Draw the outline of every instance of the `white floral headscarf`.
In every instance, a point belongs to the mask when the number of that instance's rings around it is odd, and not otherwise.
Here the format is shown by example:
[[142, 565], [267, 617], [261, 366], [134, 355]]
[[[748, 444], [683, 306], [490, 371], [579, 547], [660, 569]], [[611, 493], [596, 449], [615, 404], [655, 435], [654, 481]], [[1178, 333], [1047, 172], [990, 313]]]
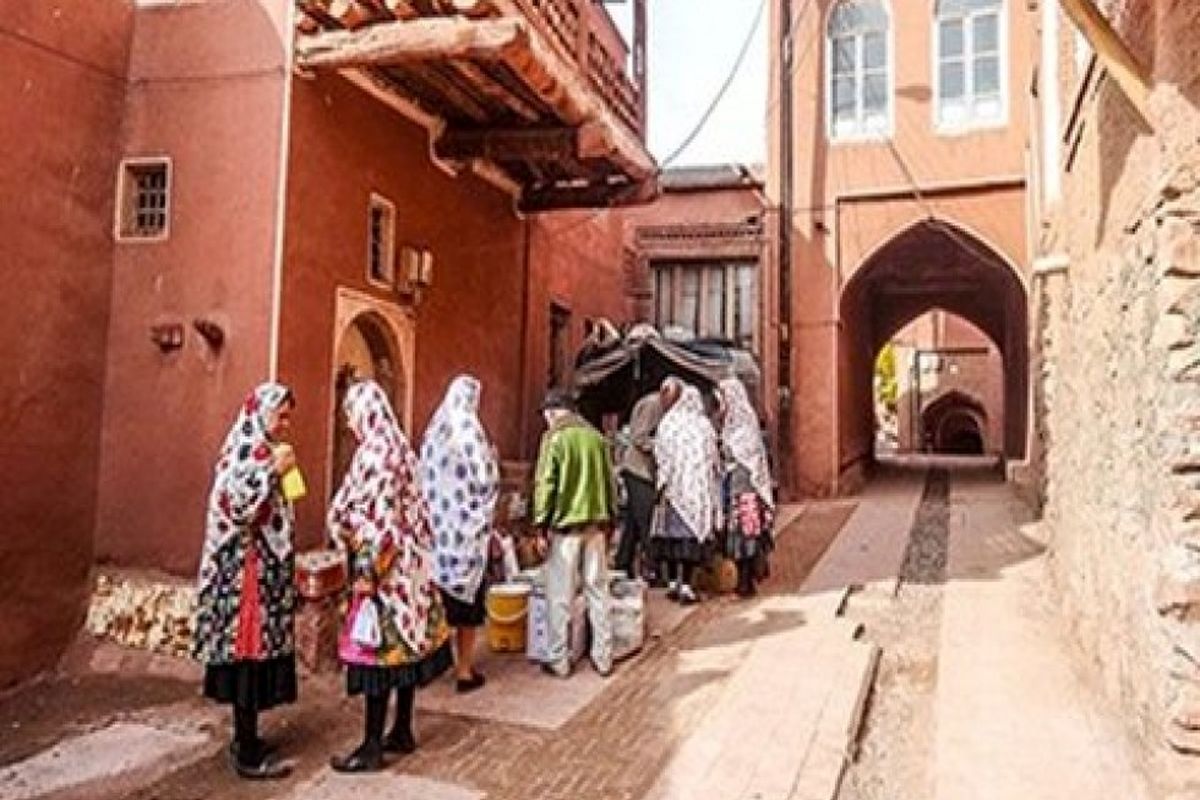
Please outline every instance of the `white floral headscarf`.
[[422, 653], [427, 644], [426, 633], [434, 598], [431, 577], [431, 539], [427, 514], [416, 484], [417, 459], [398, 424], [384, 391], [372, 380], [353, 385], [346, 393], [344, 406], [351, 427], [359, 441], [352, 464], [331, 504], [329, 519], [331, 530], [341, 526], [357, 533], [370, 563], [387, 565], [386, 571], [377, 576], [377, 597], [391, 616], [401, 637], [415, 653]]
[[726, 414], [721, 434], [721, 439], [730, 457], [749, 472], [751, 483], [762, 501], [769, 507], [774, 507], [771, 478], [767, 456], [758, 419], [743, 384], [737, 378], [728, 378], [721, 381], [719, 386]]
[[708, 541], [722, 523], [719, 480], [720, 461], [717, 435], [706, 413], [700, 392], [694, 386], [685, 386], [679, 399], [664, 416], [658, 428], [654, 444], [655, 459], [658, 467], [658, 484], [666, 499], [700, 542]]
[[420, 469], [422, 494], [429, 510], [434, 538], [434, 578], [436, 583], [453, 597], [465, 603], [473, 603], [486, 569], [488, 541], [498, 490], [498, 468], [487, 436], [478, 416], [481, 383], [471, 376], [459, 376], [453, 380], [442, 403], [429, 424], [422, 447]]
[[261, 532], [273, 552], [280, 558], [288, 558], [292, 549], [293, 514], [290, 505], [276, 489], [273, 462], [272, 441], [267, 429], [268, 416], [292, 397], [290, 389], [278, 383], [263, 383], [247, 397], [226, 436], [214, 472], [214, 480], [208, 506], [205, 543], [201, 560], [200, 581], [202, 588], [216, 577], [212, 556], [232, 538], [253, 527]]

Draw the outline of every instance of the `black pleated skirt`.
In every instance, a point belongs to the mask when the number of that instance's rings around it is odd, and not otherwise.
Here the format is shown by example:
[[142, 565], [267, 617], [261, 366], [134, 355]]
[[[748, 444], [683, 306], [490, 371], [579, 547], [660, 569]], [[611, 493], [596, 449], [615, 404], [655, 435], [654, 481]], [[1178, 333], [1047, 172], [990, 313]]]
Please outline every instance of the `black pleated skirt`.
[[211, 664], [206, 666], [203, 691], [204, 696], [217, 702], [256, 711], [266, 711], [277, 706], [295, 702], [298, 694], [295, 655], [290, 654], [261, 661], [243, 660], [225, 664]]
[[450, 642], [446, 642], [429, 656], [418, 662], [395, 666], [366, 666], [352, 664], [347, 666], [347, 693], [352, 696], [362, 694], [369, 696], [383, 696], [395, 689], [426, 686], [453, 666], [453, 652]]
[[659, 537], [651, 539], [648, 549], [651, 558], [656, 561], [681, 562], [685, 563], [698, 564], [706, 563], [712, 556], [714, 548], [710, 542], [702, 542], [693, 538], [680, 539]]

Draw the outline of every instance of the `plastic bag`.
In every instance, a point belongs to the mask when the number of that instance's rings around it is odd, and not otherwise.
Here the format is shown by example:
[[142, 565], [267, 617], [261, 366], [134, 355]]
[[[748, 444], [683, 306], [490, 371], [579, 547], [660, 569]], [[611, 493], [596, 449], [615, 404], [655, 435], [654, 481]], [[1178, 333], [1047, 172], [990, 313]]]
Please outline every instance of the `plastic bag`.
[[378, 648], [382, 641], [382, 634], [380, 626], [378, 611], [374, 602], [369, 599], [364, 599], [360, 604], [351, 629], [351, 639], [358, 645], [369, 648]]

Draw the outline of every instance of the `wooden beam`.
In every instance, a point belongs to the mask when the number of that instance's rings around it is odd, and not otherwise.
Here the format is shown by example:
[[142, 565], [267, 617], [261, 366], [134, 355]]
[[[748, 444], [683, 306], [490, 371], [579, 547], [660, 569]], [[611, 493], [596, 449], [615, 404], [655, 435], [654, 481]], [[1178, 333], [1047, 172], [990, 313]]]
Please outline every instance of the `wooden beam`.
[[[499, 19], [472, 20], [462, 17], [445, 17], [379, 24], [355, 31], [334, 31], [299, 38], [296, 57], [300, 66], [345, 68], [397, 66], [419, 62], [444, 62], [448, 60], [473, 60], [507, 68], [566, 126], [590, 126], [583, 132], [587, 157], [608, 159], [633, 181], [647, 180], [657, 169], [638, 133], [626, 126], [590, 86], [585, 72], [576, 64], [567, 61], [536, 33], [527, 19], [507, 16]], [[498, 6], [506, 0], [494, 0]]]
[[537, 122], [541, 117], [539, 111], [502, 85], [495, 81], [473, 62], [457, 60], [450, 63], [452, 68], [466, 81], [496, 104], [508, 110], [516, 117], [531, 123]]
[[415, 9], [410, 0], [383, 0], [384, 4], [394, 17], [401, 20], [411, 20], [419, 17], [419, 12]]
[[516, 49], [522, 49], [530, 36], [527, 24], [517, 19], [470, 20], [454, 17], [438, 17], [374, 25], [355, 31], [334, 31], [299, 38], [296, 48], [297, 60], [301, 66], [343, 68], [396, 66], [408, 63], [453, 58], [495, 60]]
[[1149, 122], [1149, 99], [1152, 89], [1151, 77], [1145, 67], [1140, 64], [1132, 52], [1092, 0], [1059, 0], [1062, 9], [1086, 38], [1101, 61], [1118, 86], [1145, 121]]
[[563, 161], [575, 158], [577, 145], [575, 128], [559, 128], [482, 130], [474, 131], [450, 129], [445, 132], [435, 143], [435, 151], [439, 157], [456, 160], [479, 158], [495, 161], [519, 161], [523, 162], [537, 160]]
[[491, 112], [478, 99], [456, 81], [457, 75], [448, 75], [440, 62], [425, 62], [427, 63], [405, 65], [398, 69], [428, 88], [442, 99], [446, 107], [437, 109], [441, 116], [452, 116], [456, 110], [460, 114], [468, 117], [478, 124], [486, 124], [491, 118]]
[[482, 18], [496, 15], [494, 7], [491, 0], [437, 0], [437, 6], [442, 13], [449, 14], [457, 14], [473, 18]]
[[364, 0], [331, 0], [328, 4], [328, 14], [338, 20], [342, 27], [349, 29], [356, 29], [370, 24], [386, 17], [380, 10]]
[[310, 19], [314, 20], [323, 28], [329, 27], [334, 28], [341, 27], [341, 22], [329, 13], [330, 0], [300, 0], [298, 5], [301, 11]]
[[523, 213], [537, 213], [574, 208], [609, 208], [648, 203], [658, 195], [658, 183], [653, 179], [618, 185], [600, 183], [576, 187], [553, 187], [527, 191], [518, 204]]

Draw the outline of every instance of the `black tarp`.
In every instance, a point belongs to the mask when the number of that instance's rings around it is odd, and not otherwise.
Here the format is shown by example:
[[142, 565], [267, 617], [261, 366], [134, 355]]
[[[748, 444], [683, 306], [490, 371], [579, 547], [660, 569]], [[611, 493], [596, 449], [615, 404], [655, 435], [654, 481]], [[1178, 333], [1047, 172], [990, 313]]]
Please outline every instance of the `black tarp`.
[[738, 377], [734, 359], [729, 354], [716, 347], [695, 348], [670, 342], [655, 335], [624, 341], [600, 353], [583, 356], [576, 370], [574, 383], [581, 413], [597, 424], [605, 414], [617, 414], [624, 423], [637, 399], [657, 389], [667, 376], [675, 376], [698, 387], [707, 394], [720, 381], [729, 377]]

